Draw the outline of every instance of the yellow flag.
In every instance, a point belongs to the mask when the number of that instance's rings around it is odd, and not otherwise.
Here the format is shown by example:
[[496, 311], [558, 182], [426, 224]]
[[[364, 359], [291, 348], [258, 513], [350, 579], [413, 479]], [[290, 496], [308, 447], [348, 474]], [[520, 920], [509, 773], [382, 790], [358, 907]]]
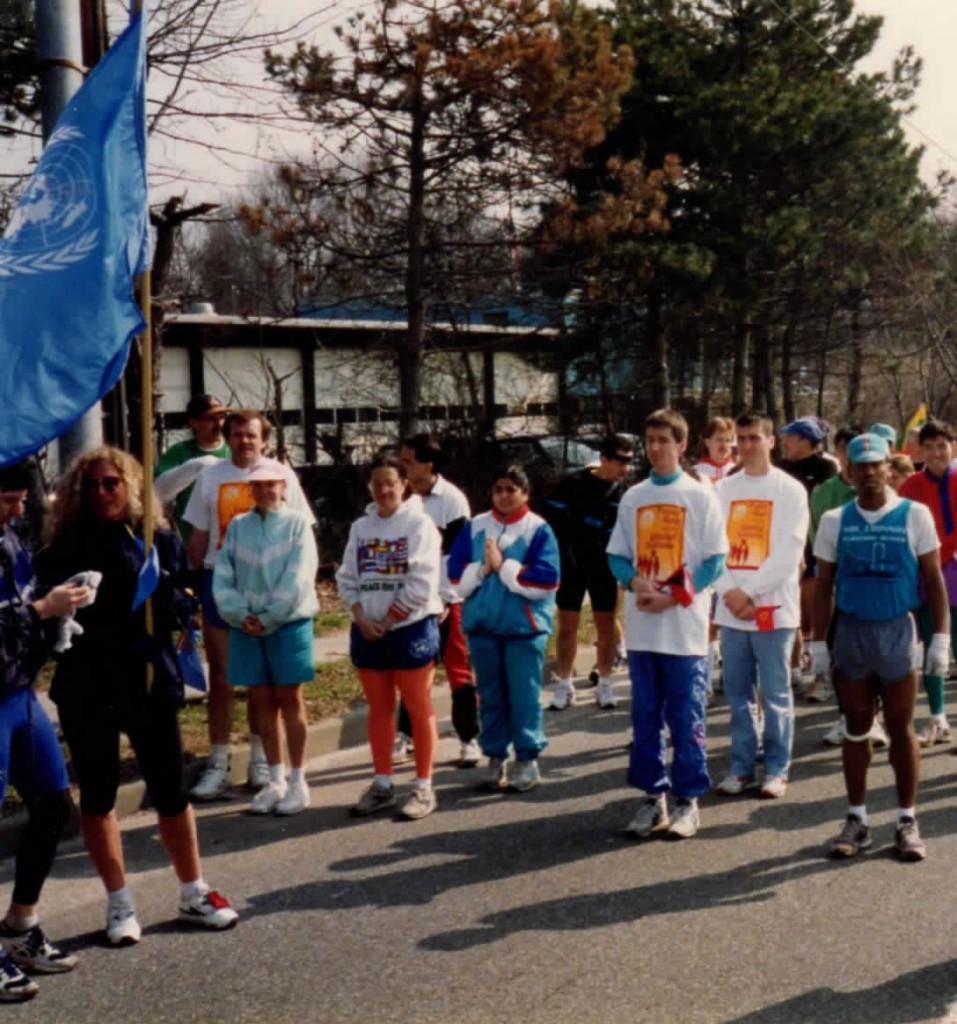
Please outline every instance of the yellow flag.
[[911, 430], [919, 429], [928, 419], [926, 404], [922, 402], [912, 416], [905, 427], [903, 434], [905, 443]]

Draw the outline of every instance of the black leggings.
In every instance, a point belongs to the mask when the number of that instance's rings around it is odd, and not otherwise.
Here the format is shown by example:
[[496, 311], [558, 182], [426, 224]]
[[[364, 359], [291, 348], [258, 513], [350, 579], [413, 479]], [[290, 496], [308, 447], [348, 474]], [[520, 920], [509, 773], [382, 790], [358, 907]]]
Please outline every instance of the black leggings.
[[16, 851], [15, 874], [12, 902], [25, 905], [38, 904], [42, 887], [51, 869], [60, 837], [70, 816], [71, 801], [69, 790], [60, 792], [34, 797], [25, 793], [21, 794], [28, 811], [28, 821], [21, 834]]
[[120, 777], [120, 732], [126, 733], [135, 752], [151, 803], [161, 817], [174, 817], [189, 806], [184, 777], [182, 748], [176, 706], [172, 701], [154, 692], [154, 696], [136, 695], [111, 703], [63, 702], [59, 704], [60, 723], [71, 754], [73, 770], [80, 789], [80, 807], [83, 812], [92, 815], [105, 815], [114, 808]]

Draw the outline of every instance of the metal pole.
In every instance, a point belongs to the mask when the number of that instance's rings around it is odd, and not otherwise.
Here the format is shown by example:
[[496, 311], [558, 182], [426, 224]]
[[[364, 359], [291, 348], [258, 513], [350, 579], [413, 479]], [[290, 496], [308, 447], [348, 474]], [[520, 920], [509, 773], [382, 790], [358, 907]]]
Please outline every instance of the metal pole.
[[[35, 13], [38, 61], [40, 66], [42, 134], [45, 143], [53, 131], [59, 115], [82, 83], [84, 77], [81, 16], [78, 0], [35, 0]], [[77, 455], [103, 444], [102, 416], [99, 401], [79, 421], [58, 439], [59, 467], [63, 470]], [[67, 345], [71, 339], [63, 339]]]

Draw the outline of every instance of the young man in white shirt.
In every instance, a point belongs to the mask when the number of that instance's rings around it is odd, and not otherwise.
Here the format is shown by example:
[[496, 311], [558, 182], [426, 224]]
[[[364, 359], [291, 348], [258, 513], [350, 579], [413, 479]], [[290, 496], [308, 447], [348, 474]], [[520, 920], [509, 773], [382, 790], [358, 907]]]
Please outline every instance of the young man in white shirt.
[[714, 618], [721, 629], [725, 692], [731, 712], [731, 763], [729, 775], [715, 788], [720, 795], [737, 795], [754, 781], [758, 742], [755, 716], [759, 673], [761, 698], [764, 712], [763, 739], [766, 769], [761, 795], [766, 798], [781, 798], [786, 791], [793, 743], [794, 706], [790, 680], [791, 653], [800, 619], [799, 575], [808, 526], [808, 507], [805, 489], [797, 480], [770, 464], [775, 438], [772, 420], [762, 415], [748, 412], [735, 420], [741, 471], [722, 480], [717, 489], [730, 545], [724, 572], [714, 584], [718, 598]]
[[[697, 799], [711, 788], [706, 756], [707, 659], [711, 586], [723, 570], [727, 542], [720, 507], [712, 485], [689, 476], [680, 466], [688, 441], [688, 422], [675, 410], [662, 408], [645, 420], [645, 449], [652, 471], [649, 479], [629, 489], [622, 499], [607, 551], [611, 571], [627, 593], [625, 633], [632, 687], [633, 737], [627, 782], [646, 793], [625, 832], [640, 839], [664, 829], [674, 838], [695, 836], [700, 824]], [[670, 775], [665, 764], [665, 724], [671, 733], [673, 760]], [[666, 794], [673, 789], [676, 800], [673, 817], [669, 817]]]
[[852, 439], [847, 450], [857, 500], [824, 514], [816, 533], [815, 548], [818, 570], [814, 607], [814, 638], [811, 648], [814, 673], [830, 671], [831, 657], [825, 640], [833, 611], [836, 616], [833, 645], [834, 675], [846, 721], [842, 760], [849, 807], [843, 830], [827, 845], [831, 856], [850, 857], [872, 845], [865, 803], [867, 771], [872, 757], [870, 734], [878, 695], [882, 704], [898, 798], [895, 846], [901, 861], [919, 861], [927, 855], [915, 814], [920, 755], [913, 724], [919, 676], [914, 664], [915, 632], [911, 611], [918, 603], [918, 581], [922, 582], [935, 630], [926, 654], [926, 671], [932, 675], [946, 672], [950, 651], [948, 596], [941, 571], [937, 532], [931, 512], [921, 503], [897, 496], [887, 485], [889, 449], [881, 436], [868, 433]]
[[[203, 570], [202, 596], [204, 646], [209, 665], [209, 686], [207, 708], [211, 752], [204, 771], [190, 794], [193, 799], [203, 801], [216, 799], [228, 791], [232, 784], [229, 757], [233, 694], [226, 677], [227, 652], [229, 628], [219, 615], [212, 594], [213, 569], [228, 526], [232, 519], [253, 509], [254, 501], [248, 478], [252, 469], [263, 461], [263, 450], [269, 434], [269, 423], [259, 411], [241, 408], [229, 413], [224, 424], [224, 434], [231, 456], [204, 470], [197, 479], [183, 517], [192, 526], [187, 546], [190, 565]], [[259, 790], [270, 783], [269, 769], [249, 704], [251, 743], [248, 785]], [[286, 483], [285, 500], [289, 506], [305, 513], [312, 524], [316, 520], [303, 493], [297, 476], [290, 467], [278, 464]]]

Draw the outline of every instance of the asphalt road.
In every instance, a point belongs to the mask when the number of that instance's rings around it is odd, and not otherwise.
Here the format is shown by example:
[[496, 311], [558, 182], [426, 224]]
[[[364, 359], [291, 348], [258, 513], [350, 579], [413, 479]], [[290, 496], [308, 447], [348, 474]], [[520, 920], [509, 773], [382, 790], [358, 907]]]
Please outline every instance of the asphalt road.
[[[630, 711], [626, 701], [613, 713], [589, 706], [547, 716], [552, 745], [542, 759], [544, 784], [529, 795], [480, 794], [470, 787], [476, 775], [447, 766], [458, 747], [450, 738], [440, 742], [439, 812], [416, 824], [382, 817], [357, 822], [346, 815], [369, 775], [366, 750], [346, 751], [310, 764], [313, 807], [292, 820], [244, 816], [245, 795], [200, 812], [206, 878], [227, 893], [242, 914], [239, 927], [222, 935], [183, 930], [175, 921], [176, 887], [150, 814], [137, 814], [123, 822], [129, 873], [145, 935], [138, 947], [113, 951], [102, 944], [104, 897], [78, 839], [65, 844], [44, 895], [44, 924], [51, 935], [80, 954], [81, 965], [70, 975], [40, 978], [41, 994], [29, 1005], [0, 1008], [12, 1021], [87, 1022], [426, 1022], [490, 1024], [501, 1022], [718, 1022], [730, 1024], [957, 1021], [957, 959], [955, 953], [957, 838], [957, 757], [941, 746], [925, 756], [918, 815], [931, 855], [922, 865], [899, 865], [890, 853], [895, 801], [886, 752], [876, 754], [869, 803], [876, 844], [870, 853], [843, 864], [828, 861], [822, 848], [845, 814], [839, 751], [820, 745], [834, 708], [800, 706], [792, 785], [782, 801], [707, 796], [702, 802], [703, 829], [693, 841], [633, 843], [618, 836], [636, 797], [623, 784]], [[728, 712], [720, 704], [711, 717], [710, 758], [715, 777], [727, 770]], [[9, 887], [10, 863], [0, 873]]]

